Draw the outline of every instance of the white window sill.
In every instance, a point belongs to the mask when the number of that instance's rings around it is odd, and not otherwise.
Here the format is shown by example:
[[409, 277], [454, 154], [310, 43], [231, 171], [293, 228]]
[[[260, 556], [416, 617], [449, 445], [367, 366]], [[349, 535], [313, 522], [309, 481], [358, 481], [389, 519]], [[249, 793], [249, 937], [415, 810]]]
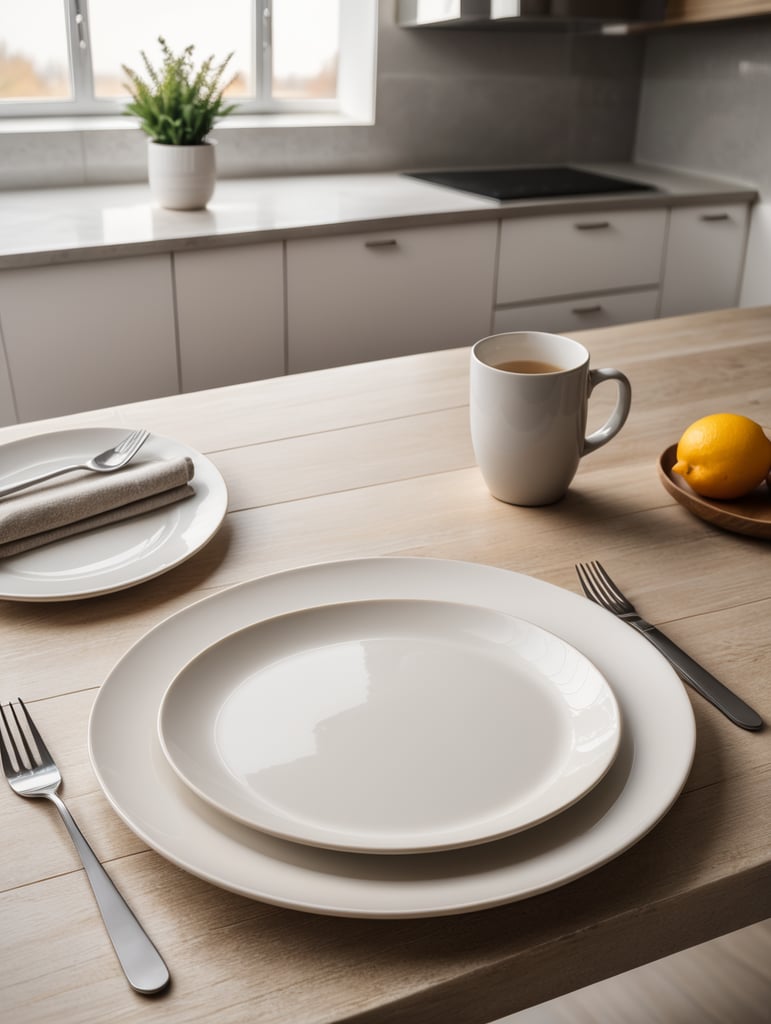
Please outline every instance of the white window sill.
[[[0, 118], [0, 134], [64, 134], [74, 132], [119, 131], [138, 131], [138, 123], [135, 119], [120, 115], [105, 116], [40, 117], [28, 118]], [[215, 125], [214, 132], [220, 132], [256, 128], [287, 128], [341, 126], [364, 126], [373, 124], [375, 120], [364, 117], [355, 117], [335, 112], [326, 111], [316, 113], [234, 114]]]

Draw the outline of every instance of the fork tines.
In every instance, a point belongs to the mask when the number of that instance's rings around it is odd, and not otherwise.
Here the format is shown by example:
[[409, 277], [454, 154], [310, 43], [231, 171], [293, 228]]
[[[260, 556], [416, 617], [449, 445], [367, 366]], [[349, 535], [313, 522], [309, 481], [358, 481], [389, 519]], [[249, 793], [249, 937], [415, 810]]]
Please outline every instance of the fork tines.
[[149, 436], [149, 431], [142, 429], [137, 429], [130, 434], [119, 443], [116, 447], [116, 451], [123, 452], [130, 450], [138, 450]]
[[588, 563], [579, 563], [575, 566], [579, 581], [587, 597], [596, 602], [617, 613], [630, 612], [634, 610], [630, 602], [615, 584], [601, 564], [597, 561], [592, 561]]
[[[27, 728], [38, 751], [33, 751], [30, 741], [13, 703], [7, 704], [7, 709], [10, 714], [6, 714], [6, 709], [0, 703], [0, 714], [8, 740], [7, 745], [3, 737], [3, 731], [0, 727], [0, 755], [4, 772], [7, 776], [26, 769], [33, 768], [43, 760], [50, 759], [50, 755], [22, 699], [17, 697], [18, 705], [23, 713]], [[11, 751], [16, 763], [14, 768], [11, 758]], [[23, 749], [26, 760], [22, 754]]]

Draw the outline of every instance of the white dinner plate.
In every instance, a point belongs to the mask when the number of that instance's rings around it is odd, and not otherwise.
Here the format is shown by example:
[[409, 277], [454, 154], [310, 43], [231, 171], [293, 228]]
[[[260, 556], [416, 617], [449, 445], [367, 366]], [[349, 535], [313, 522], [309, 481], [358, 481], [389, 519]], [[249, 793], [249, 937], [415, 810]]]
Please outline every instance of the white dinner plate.
[[[136, 585], [168, 571], [198, 552], [219, 529], [227, 509], [227, 489], [219, 472], [207, 457], [176, 441], [152, 434], [133, 462], [188, 456], [194, 462], [193, 496], [163, 508], [0, 560], [0, 598], [24, 601], [60, 601], [91, 597]], [[83, 461], [121, 441], [130, 430], [121, 428], [84, 428], [37, 435], [3, 445], [0, 449], [0, 486], [72, 461]]]
[[500, 838], [545, 820], [579, 799], [603, 777], [615, 757], [620, 737], [619, 707], [606, 681], [589, 660], [562, 639], [529, 622], [492, 609], [440, 601], [382, 600], [329, 604], [263, 620], [220, 641], [195, 658], [173, 680], [160, 706], [160, 742], [174, 770], [199, 796], [238, 820], [283, 838], [328, 848], [373, 853], [410, 853], [455, 848]]
[[[158, 625], [133, 646], [110, 673], [96, 697], [89, 723], [89, 750], [94, 771], [110, 803], [131, 829], [158, 853], [194, 875], [236, 893], [286, 907], [330, 915], [379, 918], [423, 917], [468, 912], [514, 901], [560, 886], [605, 864], [639, 840], [666, 814], [686, 782], [695, 749], [695, 722], [683, 685], [659, 653], [624, 623], [588, 600], [536, 579], [489, 566], [423, 558], [376, 558], [321, 564], [261, 578], [230, 588], [188, 607]], [[619, 704], [623, 726], [619, 753], [603, 780], [582, 799], [545, 823], [497, 841], [443, 852], [388, 856], [342, 852], [288, 842], [239, 823], [200, 799], [176, 775], [162, 751], [157, 728], [159, 708], [168, 685], [191, 659], [228, 635], [258, 620], [332, 602], [386, 600], [441, 600], [479, 605], [539, 624], [582, 651], [610, 683]]]

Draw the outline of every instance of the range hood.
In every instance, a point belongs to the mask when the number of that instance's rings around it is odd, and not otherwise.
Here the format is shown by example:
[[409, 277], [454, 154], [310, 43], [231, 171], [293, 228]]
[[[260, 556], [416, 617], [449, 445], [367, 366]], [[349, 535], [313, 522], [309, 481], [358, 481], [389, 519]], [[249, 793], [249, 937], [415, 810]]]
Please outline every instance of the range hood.
[[549, 29], [596, 32], [622, 30], [625, 25], [637, 22], [661, 20], [665, 16], [666, 0], [398, 0], [397, 22], [401, 27], [422, 28], [452, 28]]

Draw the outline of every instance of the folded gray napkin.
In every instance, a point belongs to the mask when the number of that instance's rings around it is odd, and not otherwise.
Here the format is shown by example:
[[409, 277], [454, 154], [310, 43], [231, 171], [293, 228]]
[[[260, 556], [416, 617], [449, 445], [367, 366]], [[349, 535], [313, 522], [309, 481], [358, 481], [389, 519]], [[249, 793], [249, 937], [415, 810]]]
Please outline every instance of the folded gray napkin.
[[181, 457], [170, 460], [157, 460], [134, 464], [110, 474], [91, 473], [68, 481], [42, 485], [0, 500], [0, 558], [7, 557], [108, 524], [145, 513], [191, 496], [195, 492], [189, 483], [195, 473], [191, 458]]

